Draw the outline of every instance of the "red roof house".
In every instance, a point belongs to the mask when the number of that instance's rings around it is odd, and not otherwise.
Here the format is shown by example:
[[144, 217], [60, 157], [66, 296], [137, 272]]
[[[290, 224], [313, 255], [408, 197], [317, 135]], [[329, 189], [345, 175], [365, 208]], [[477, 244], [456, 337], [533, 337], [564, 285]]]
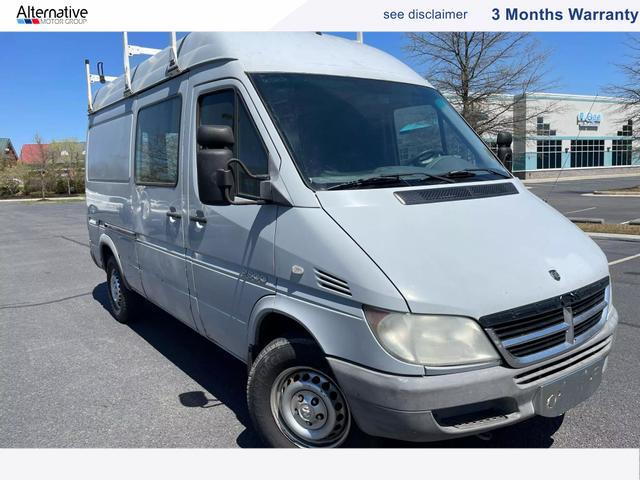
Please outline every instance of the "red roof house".
[[47, 151], [49, 146], [48, 144], [24, 144], [21, 149], [20, 156], [20, 162], [25, 164], [34, 165], [42, 164], [43, 160], [43, 154], [46, 158]]

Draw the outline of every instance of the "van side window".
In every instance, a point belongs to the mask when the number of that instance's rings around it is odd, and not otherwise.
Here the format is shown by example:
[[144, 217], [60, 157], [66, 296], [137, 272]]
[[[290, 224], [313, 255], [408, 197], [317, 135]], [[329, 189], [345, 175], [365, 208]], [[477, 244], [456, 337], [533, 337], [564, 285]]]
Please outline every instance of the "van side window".
[[199, 103], [199, 125], [224, 125], [234, 128], [235, 108], [235, 92], [232, 90], [224, 90], [202, 96]]
[[178, 178], [179, 131], [180, 125], [181, 97], [172, 98], [138, 110], [136, 133], [135, 166], [135, 180], [137, 184], [145, 184], [157, 186], [176, 186]]
[[[234, 90], [229, 89], [204, 95], [199, 99], [199, 125], [226, 125], [232, 127], [236, 142], [233, 149], [234, 156], [244, 162], [253, 174], [268, 174], [268, 156], [267, 151], [253, 122], [242, 100]], [[238, 195], [253, 197], [259, 197], [259, 182], [249, 178], [235, 165], [234, 171], [238, 180], [237, 191]]]

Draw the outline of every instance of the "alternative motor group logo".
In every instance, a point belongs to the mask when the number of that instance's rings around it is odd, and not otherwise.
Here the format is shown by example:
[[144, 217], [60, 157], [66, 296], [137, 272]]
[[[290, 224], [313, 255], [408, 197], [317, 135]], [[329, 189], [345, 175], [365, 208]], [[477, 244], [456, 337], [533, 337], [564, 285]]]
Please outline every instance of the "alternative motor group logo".
[[31, 25], [46, 24], [84, 24], [87, 22], [88, 10], [85, 8], [74, 8], [71, 6], [66, 6], [62, 8], [39, 8], [32, 6], [27, 6], [21, 5], [18, 11], [16, 19], [18, 24], [27, 24]]

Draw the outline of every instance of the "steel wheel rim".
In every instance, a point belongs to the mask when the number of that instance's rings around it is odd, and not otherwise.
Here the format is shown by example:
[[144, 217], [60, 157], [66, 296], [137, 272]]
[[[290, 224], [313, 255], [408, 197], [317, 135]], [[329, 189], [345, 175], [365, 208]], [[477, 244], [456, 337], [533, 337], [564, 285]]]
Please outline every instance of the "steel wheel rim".
[[351, 422], [349, 409], [343, 394], [335, 382], [327, 375], [317, 370], [307, 367], [294, 367], [283, 371], [276, 379], [273, 384], [271, 394], [271, 410], [279, 429], [295, 444], [302, 447], [335, 447], [343, 443], [349, 433]]
[[121, 307], [122, 297], [122, 293], [120, 280], [117, 272], [115, 270], [110, 277], [110, 293], [111, 299], [115, 309], [119, 311]]

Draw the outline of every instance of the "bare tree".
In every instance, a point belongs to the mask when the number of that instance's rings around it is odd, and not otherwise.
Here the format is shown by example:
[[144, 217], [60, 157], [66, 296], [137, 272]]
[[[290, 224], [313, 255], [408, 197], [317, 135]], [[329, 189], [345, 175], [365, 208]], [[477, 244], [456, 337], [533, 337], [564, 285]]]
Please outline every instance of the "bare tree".
[[[513, 110], [526, 92], [550, 90], [555, 82], [550, 79], [547, 67], [550, 51], [540, 47], [536, 39], [528, 33], [494, 32], [436, 32], [432, 33], [408, 33], [406, 50], [427, 67], [426, 78], [437, 88], [442, 91], [479, 135], [495, 134], [502, 130], [513, 131]], [[526, 109], [525, 125], [532, 119], [557, 108], [553, 103]]]
[[41, 199], [45, 199], [46, 184], [48, 169], [48, 157], [47, 152], [42, 139], [40, 135], [37, 132], [34, 137], [34, 141], [36, 145], [38, 160], [40, 167], [41, 198]]
[[636, 127], [640, 124], [640, 36], [637, 34], [629, 34], [628, 41], [626, 45], [629, 48], [630, 54], [626, 63], [616, 65], [622, 74], [622, 81], [618, 84], [607, 86], [607, 92], [613, 96], [620, 97], [622, 101], [622, 105], [621, 109], [629, 119], [631, 119]]

